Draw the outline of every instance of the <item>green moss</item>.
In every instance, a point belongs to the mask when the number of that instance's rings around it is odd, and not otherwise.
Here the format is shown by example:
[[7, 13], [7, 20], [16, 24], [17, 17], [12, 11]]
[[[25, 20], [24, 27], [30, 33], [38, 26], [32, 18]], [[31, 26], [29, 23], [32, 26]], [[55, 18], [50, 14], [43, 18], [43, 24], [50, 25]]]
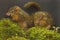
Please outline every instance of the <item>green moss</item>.
[[11, 36], [13, 37], [6, 39], [9, 40], [30, 40], [23, 37], [21, 37], [15, 36], [17, 37]]
[[24, 36], [25, 34], [25, 33], [21, 27], [20, 29], [20, 26], [18, 24], [7, 18], [3, 18], [5, 19], [0, 20], [0, 38], [4, 39], [3, 40], [7, 39], [7, 38], [12, 36], [16, 36], [16, 34], [19, 36]]
[[60, 40], [60, 34], [59, 34], [54, 31], [45, 29], [45, 28], [34, 27], [28, 30], [26, 36], [27, 34], [27, 38], [29, 38], [31, 40], [56, 40], [54, 39], [59, 40]]
[[44, 28], [35, 26], [36, 27], [33, 27], [27, 30], [26, 32], [21, 28], [20, 27], [18, 24], [7, 18], [3, 18], [5, 19], [0, 20], [0, 40], [60, 40], [60, 34], [53, 30], [48, 30]]

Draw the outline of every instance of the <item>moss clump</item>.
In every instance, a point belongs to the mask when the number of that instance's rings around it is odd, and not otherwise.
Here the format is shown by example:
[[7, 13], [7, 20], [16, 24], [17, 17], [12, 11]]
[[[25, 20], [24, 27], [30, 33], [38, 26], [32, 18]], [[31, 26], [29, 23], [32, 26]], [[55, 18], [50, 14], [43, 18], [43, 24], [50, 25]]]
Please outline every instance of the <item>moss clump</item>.
[[15, 36], [16, 36], [16, 34], [19, 36], [24, 36], [25, 34], [25, 33], [21, 27], [20, 29], [20, 26], [18, 24], [7, 18], [3, 18], [5, 19], [0, 20], [0, 39], [4, 40], [8, 38], [8, 37]]
[[21, 37], [15, 36], [17, 37], [11, 36], [13, 37], [6, 39], [9, 40], [30, 40], [23, 37]]
[[26, 36], [27, 34], [27, 38], [29, 38], [31, 40], [60, 40], [60, 34], [59, 34], [54, 31], [45, 29], [45, 28], [34, 27], [28, 30]]

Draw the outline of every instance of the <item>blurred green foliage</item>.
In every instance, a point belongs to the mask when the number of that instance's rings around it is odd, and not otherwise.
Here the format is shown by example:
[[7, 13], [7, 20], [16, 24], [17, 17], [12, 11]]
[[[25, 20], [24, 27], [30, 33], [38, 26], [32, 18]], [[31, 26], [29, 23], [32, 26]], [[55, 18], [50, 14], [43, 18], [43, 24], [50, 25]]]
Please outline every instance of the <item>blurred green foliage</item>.
[[48, 30], [44, 28], [34, 27], [32, 28], [31, 28], [28, 30], [26, 36], [27, 34], [27, 38], [29, 38], [31, 40], [60, 40], [60, 34], [52, 30]]
[[15, 36], [16, 36], [16, 34], [19, 36], [24, 36], [25, 34], [22, 28], [20, 28], [20, 26], [16, 23], [7, 18], [3, 18], [5, 19], [0, 20], [0, 39], [4, 40], [8, 38], [8, 37]]
[[25, 38], [24, 37], [20, 37], [16, 36], [14, 37], [13, 35], [12, 37], [7, 39], [8, 40], [30, 40]]
[[7, 18], [2, 18], [4, 19], [0, 20], [0, 40], [60, 40], [60, 34], [58, 33], [54, 30], [48, 30], [44, 28], [40, 27], [38, 27], [36, 26], [31, 28], [26, 31], [21, 28], [18, 24]]

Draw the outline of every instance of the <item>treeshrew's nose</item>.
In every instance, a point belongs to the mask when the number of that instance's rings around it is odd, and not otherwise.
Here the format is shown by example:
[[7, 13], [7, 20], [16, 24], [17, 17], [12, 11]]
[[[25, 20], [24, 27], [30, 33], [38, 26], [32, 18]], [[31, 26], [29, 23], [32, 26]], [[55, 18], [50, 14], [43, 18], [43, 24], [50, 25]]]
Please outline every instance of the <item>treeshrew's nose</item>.
[[7, 11], [6, 16], [9, 16], [12, 15], [8, 12]]

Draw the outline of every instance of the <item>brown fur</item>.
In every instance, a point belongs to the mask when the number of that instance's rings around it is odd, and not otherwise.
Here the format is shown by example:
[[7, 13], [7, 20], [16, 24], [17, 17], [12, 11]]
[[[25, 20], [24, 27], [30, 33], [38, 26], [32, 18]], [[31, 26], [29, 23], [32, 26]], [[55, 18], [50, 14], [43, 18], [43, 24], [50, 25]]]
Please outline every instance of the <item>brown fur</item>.
[[48, 12], [38, 11], [40, 12], [36, 12], [34, 15], [34, 24], [38, 26], [44, 27], [48, 29], [51, 29], [49, 28], [53, 25], [53, 21], [51, 16]]
[[6, 14], [6, 15], [11, 17], [12, 20], [18, 23], [21, 27], [25, 29], [26, 28], [27, 28], [31, 27], [32, 23], [32, 21], [29, 15], [29, 14], [24, 11], [18, 6], [14, 6], [10, 8]]

